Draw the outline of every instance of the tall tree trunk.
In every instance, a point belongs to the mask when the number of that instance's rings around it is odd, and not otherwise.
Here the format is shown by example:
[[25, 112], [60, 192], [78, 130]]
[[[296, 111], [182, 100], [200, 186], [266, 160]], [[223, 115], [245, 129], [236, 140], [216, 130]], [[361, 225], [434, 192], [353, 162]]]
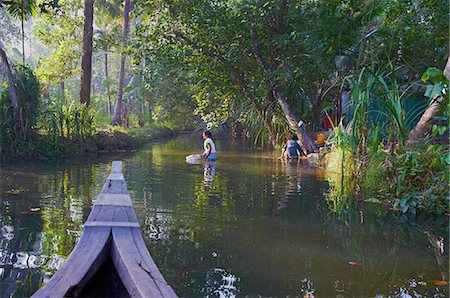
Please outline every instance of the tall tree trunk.
[[[429, 124], [433, 117], [435, 117], [438, 112], [440, 108], [440, 104], [441, 98], [435, 98], [432, 104], [427, 108], [414, 128], [408, 136], [407, 144], [412, 144], [417, 142], [424, 138], [425, 134], [431, 129]], [[449, 55], [444, 71], [444, 75], [450, 80], [450, 57]]]
[[24, 37], [24, 21], [22, 17], [21, 21], [22, 37], [22, 46], [23, 60], [23, 64], [25, 67], [25, 52]]
[[59, 86], [60, 96], [61, 105], [65, 105], [66, 104], [65, 101], [65, 81], [63, 77], [60, 77], [60, 82]]
[[108, 61], [108, 53], [105, 49], [104, 55], [105, 63], [105, 76], [106, 80], [107, 96], [107, 100], [108, 114], [111, 115], [113, 114], [112, 103], [111, 99], [110, 86], [109, 78]]
[[81, 81], [80, 98], [80, 102], [89, 105], [90, 103], [90, 99], [92, 68], [92, 48], [93, 26], [93, 20], [94, 0], [85, 0], [84, 15], [85, 19], [84, 20], [83, 43], [83, 47], [81, 67], [82, 68]]
[[138, 125], [141, 127], [143, 127], [145, 123], [144, 124], [143, 111], [143, 107], [144, 109], [143, 104], [144, 106], [143, 102], [143, 98], [139, 103], [139, 108], [138, 121]]
[[125, 0], [123, 12], [123, 25], [122, 44], [121, 63], [120, 68], [119, 81], [118, 92], [118, 96], [116, 101], [114, 114], [111, 125], [122, 125], [123, 95], [125, 68], [126, 56], [124, 52], [127, 36], [129, 24], [129, 12], [131, 7], [130, 0]]
[[16, 89], [15, 87], [14, 80], [10, 64], [9, 63], [8, 59], [5, 52], [2, 47], [1, 45], [0, 48], [0, 57], [2, 61], [6, 68], [8, 84], [8, 87], [10, 91], [10, 97], [11, 105], [13, 109], [13, 112], [15, 116], [18, 114], [19, 106]]

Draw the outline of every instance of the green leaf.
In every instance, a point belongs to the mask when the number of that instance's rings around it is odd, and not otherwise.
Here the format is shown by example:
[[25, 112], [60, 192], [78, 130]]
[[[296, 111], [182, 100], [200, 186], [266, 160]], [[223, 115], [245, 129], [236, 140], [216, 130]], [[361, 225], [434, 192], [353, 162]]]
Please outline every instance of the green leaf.
[[434, 84], [438, 84], [439, 83], [443, 84], [443, 83], [447, 84], [448, 82], [448, 80], [443, 73], [443, 71], [434, 67], [433, 67], [431, 68], [430, 68], [422, 75], [421, 80], [424, 82], [430, 82]]
[[322, 105], [321, 109], [322, 111], [326, 111], [334, 108], [335, 107], [333, 103], [329, 102], [324, 102]]
[[432, 135], [433, 137], [437, 136], [438, 132], [438, 126], [435, 124], [433, 124], [432, 129]]
[[444, 87], [443, 83], [436, 83], [438, 84], [431, 85], [427, 85], [426, 90], [424, 94], [424, 96], [429, 97], [427, 98], [432, 98], [436, 95], [441, 95], [442, 91], [444, 88]]
[[130, 92], [136, 88], [136, 86], [126, 86], [128, 87], [124, 88], [124, 92]]
[[450, 165], [450, 156], [449, 152], [447, 152], [440, 158], [444, 158], [442, 159], [447, 163], [445, 164]]

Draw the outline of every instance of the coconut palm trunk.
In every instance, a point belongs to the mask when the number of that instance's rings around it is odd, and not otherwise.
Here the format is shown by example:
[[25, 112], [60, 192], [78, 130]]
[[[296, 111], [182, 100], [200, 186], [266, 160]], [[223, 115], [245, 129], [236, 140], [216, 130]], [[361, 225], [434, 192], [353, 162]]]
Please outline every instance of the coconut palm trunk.
[[0, 48], [0, 58], [2, 62], [5, 66], [7, 74], [8, 86], [8, 87], [10, 91], [10, 95], [11, 107], [12, 105], [14, 115], [17, 115], [19, 108], [16, 89], [15, 88], [14, 80], [11, 68], [6, 54], [1, 45]]
[[25, 37], [24, 32], [24, 21], [25, 20], [21, 19], [21, 23], [22, 37], [22, 52], [23, 64], [25, 67], [25, 43], [24, 38], [25, 40], [24, 35]]
[[122, 42], [122, 46], [121, 61], [119, 78], [118, 95], [115, 105], [114, 114], [111, 125], [122, 125], [123, 107], [124, 109], [123, 102], [123, 93], [125, 74], [125, 68], [126, 56], [124, 51], [126, 43], [129, 24], [129, 13], [131, 9], [131, 5], [130, 0], [125, 0], [123, 12], [123, 23]]
[[110, 84], [109, 79], [108, 59], [108, 53], [105, 49], [104, 55], [105, 63], [105, 77], [106, 81], [107, 97], [107, 101], [108, 115], [112, 115], [113, 114], [113, 110], [112, 106], [113, 106], [111, 98]]
[[84, 15], [85, 19], [84, 21], [83, 44], [83, 49], [81, 66], [82, 68], [81, 81], [80, 98], [80, 102], [89, 105], [90, 103], [91, 80], [92, 74], [92, 49], [93, 27], [93, 20], [94, 0], [85, 0]]

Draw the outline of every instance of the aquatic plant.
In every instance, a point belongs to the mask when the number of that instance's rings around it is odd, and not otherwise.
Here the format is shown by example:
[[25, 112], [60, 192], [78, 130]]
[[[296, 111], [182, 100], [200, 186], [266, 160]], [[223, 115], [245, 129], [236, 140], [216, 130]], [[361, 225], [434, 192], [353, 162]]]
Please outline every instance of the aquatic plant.
[[[329, 198], [335, 208], [338, 201], [342, 203], [349, 195], [362, 193], [366, 197], [385, 200], [403, 212], [415, 212], [418, 207], [433, 213], [439, 213], [449, 207], [448, 183], [449, 149], [448, 144], [434, 144], [432, 140], [443, 136], [448, 131], [448, 95], [441, 92], [447, 79], [443, 76], [433, 76], [434, 84], [441, 84], [437, 87], [427, 88], [427, 94], [431, 89], [437, 90], [441, 105], [440, 116], [440, 125], [434, 124], [430, 135], [423, 145], [407, 146], [408, 132], [406, 126], [407, 120], [404, 101], [417, 91], [420, 86], [418, 82], [406, 83], [401, 85], [395, 75], [396, 68], [389, 64], [388, 71], [382, 71], [378, 74], [362, 69], [356, 79], [348, 78], [352, 90], [351, 111], [347, 126], [342, 123], [334, 128], [334, 136], [331, 140], [333, 148], [326, 156], [327, 177], [331, 187]], [[409, 117], [415, 117], [420, 111], [409, 111]], [[443, 81], [436, 82], [436, 77], [441, 77]], [[431, 92], [436, 100], [436, 92]]]
[[345, 131], [342, 123], [334, 129], [335, 136], [333, 140], [334, 144], [334, 148], [325, 156], [326, 162], [326, 179], [330, 182], [331, 188], [328, 198], [335, 204], [339, 204], [339, 201], [346, 198], [350, 195], [354, 194], [356, 187], [356, 183], [357, 167], [355, 155], [350, 145], [348, 132]]

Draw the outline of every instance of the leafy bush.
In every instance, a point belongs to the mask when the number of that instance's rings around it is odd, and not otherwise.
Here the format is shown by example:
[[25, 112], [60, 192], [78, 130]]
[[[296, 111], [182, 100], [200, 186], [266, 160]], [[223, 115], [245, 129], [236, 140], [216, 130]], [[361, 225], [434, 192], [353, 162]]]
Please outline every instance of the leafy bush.
[[14, 79], [19, 108], [15, 113], [11, 106], [11, 102], [9, 88], [6, 88], [0, 91], [0, 145], [2, 153], [19, 155], [24, 153], [27, 149], [33, 130], [35, 126], [39, 109], [40, 95], [40, 89], [38, 80], [30, 68], [23, 66], [17, 66], [17, 72], [14, 72]]
[[[420, 209], [433, 213], [441, 213], [449, 208], [449, 191], [448, 186], [450, 161], [448, 139], [442, 140], [448, 134], [449, 120], [449, 95], [442, 92], [448, 85], [448, 81], [440, 70], [431, 68], [422, 76], [422, 81], [428, 84], [425, 94], [432, 101], [440, 102], [439, 119], [432, 127], [431, 134], [422, 146], [406, 144], [407, 134], [405, 123], [405, 113], [402, 103], [415, 83], [405, 85], [400, 88], [394, 76], [387, 78], [370, 74], [366, 76], [363, 68], [357, 81], [351, 81], [354, 110], [348, 125], [344, 127], [342, 123], [334, 129], [333, 148], [325, 157], [327, 176], [331, 187], [330, 196], [336, 208], [336, 202], [343, 202], [342, 198], [358, 193], [362, 190], [366, 198], [383, 200], [402, 212], [415, 212]], [[369, 103], [380, 100], [384, 107], [384, 111], [389, 117], [385, 118], [387, 122], [380, 126], [372, 124], [368, 121]]]
[[73, 103], [68, 106], [60, 106], [52, 105], [42, 114], [39, 120], [39, 127], [47, 139], [44, 143], [49, 144], [49, 150], [53, 152], [54, 155], [63, 155], [77, 150], [73, 145], [84, 147], [89, 144], [85, 142], [95, 133], [94, 122], [94, 116], [92, 110], [84, 104]]
[[365, 176], [362, 183], [363, 190], [366, 196], [371, 197], [382, 197], [386, 196], [389, 192], [389, 184], [387, 180], [389, 179], [388, 172], [386, 166], [388, 156], [385, 151], [379, 150], [381, 151], [373, 151], [368, 157], [366, 169]]
[[440, 214], [444, 210], [448, 210], [449, 204], [449, 196], [448, 183], [449, 179], [448, 166], [450, 165], [449, 150], [442, 145], [428, 145], [422, 150], [412, 151], [401, 154], [395, 159], [397, 183], [396, 188], [396, 193], [392, 195], [395, 199], [393, 204], [404, 213], [409, 211], [415, 213], [417, 208], [423, 208], [432, 213]]

